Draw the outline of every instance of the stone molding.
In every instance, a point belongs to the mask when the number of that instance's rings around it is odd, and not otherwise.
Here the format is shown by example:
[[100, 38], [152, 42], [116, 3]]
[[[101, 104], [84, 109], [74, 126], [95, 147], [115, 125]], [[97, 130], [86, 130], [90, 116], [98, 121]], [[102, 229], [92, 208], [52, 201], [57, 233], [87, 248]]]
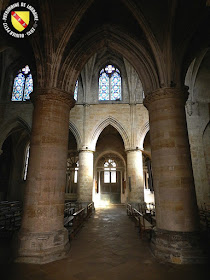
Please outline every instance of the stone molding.
[[137, 148], [133, 148], [125, 149], [126, 154], [127, 153], [134, 152], [142, 152], [142, 148], [141, 150], [138, 146]]
[[188, 89], [188, 87], [186, 86], [179, 88], [161, 88], [154, 91], [146, 95], [144, 100], [143, 101], [144, 106], [148, 109], [149, 109], [150, 104], [154, 102], [155, 101], [162, 99], [175, 98], [177, 98], [183, 101], [184, 105], [186, 102], [189, 94]]
[[59, 101], [66, 104], [70, 107], [70, 109], [74, 107], [76, 102], [73, 97], [70, 93], [57, 88], [38, 88], [36, 92], [37, 93], [32, 94], [31, 97], [33, 103], [36, 103], [37, 100], [48, 101], [46, 100]]
[[89, 147], [85, 148], [87, 147], [81, 147], [83, 148], [79, 149], [79, 154], [81, 152], [85, 152], [94, 153], [95, 151], [88, 148]]

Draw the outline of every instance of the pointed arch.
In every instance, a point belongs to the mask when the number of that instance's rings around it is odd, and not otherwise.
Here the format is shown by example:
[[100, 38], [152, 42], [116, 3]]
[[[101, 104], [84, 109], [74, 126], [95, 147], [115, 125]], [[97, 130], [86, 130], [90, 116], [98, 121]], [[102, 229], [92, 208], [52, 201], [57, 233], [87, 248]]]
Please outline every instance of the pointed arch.
[[138, 142], [138, 147], [141, 149], [143, 149], [143, 145], [145, 137], [150, 128], [149, 125], [149, 121], [147, 121], [141, 128], [140, 130]]
[[95, 150], [97, 141], [102, 131], [109, 125], [113, 126], [119, 133], [120, 134], [122, 138], [124, 143], [125, 149], [127, 149], [130, 147], [130, 143], [128, 135], [125, 129], [117, 120], [112, 117], [109, 117], [107, 118], [101, 122], [96, 126], [92, 135], [91, 142], [91, 150]]
[[81, 146], [81, 136], [79, 131], [74, 123], [70, 121], [69, 124], [69, 129], [73, 134], [76, 140], [77, 144], [77, 149], [79, 150]]
[[30, 135], [31, 131], [31, 127], [29, 125], [26, 121], [19, 117], [18, 117], [10, 120], [3, 125], [0, 130], [0, 151], [1, 149], [3, 144], [6, 138], [17, 129], [21, 127], [22, 128], [26, 130], [29, 135]]

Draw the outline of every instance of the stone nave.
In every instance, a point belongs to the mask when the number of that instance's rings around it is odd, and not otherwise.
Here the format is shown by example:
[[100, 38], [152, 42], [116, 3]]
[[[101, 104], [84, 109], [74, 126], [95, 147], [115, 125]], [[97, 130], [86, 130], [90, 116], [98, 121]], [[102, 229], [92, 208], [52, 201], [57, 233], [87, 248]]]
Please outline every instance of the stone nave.
[[[116, 212], [118, 218], [126, 213], [126, 204], [155, 203], [156, 226], [153, 228], [151, 252], [156, 260], [183, 265], [205, 263], [207, 259], [203, 249], [203, 240], [200, 223], [200, 210], [210, 208], [210, 86], [210, 2], [202, 0], [185, 1], [125, 0], [72, 0], [68, 1], [28, 0], [27, 2], [35, 8], [39, 17], [37, 28], [33, 34], [24, 39], [14, 38], [6, 33], [1, 23], [0, 58], [0, 198], [2, 203], [18, 201], [22, 204], [21, 221], [13, 242], [15, 252], [12, 262], [17, 263], [46, 264], [66, 258], [71, 252], [67, 230], [64, 226], [64, 202], [79, 202], [82, 206], [94, 201], [95, 212], [85, 226], [94, 225], [95, 216], [99, 215], [103, 222], [99, 226], [106, 226], [106, 222], [116, 214], [106, 209], [124, 209], [124, 214]], [[1, 0], [0, 5], [2, 16], [6, 9], [17, 1]], [[85, 240], [83, 228], [74, 242], [79, 242], [80, 234]], [[103, 220], [103, 214], [110, 216]]]

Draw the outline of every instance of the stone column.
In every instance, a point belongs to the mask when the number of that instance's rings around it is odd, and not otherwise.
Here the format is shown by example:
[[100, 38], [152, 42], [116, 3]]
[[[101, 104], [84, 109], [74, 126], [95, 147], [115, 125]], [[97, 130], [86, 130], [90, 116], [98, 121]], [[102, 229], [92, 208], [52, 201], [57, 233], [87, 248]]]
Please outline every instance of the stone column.
[[127, 153], [127, 180], [128, 198], [129, 202], [137, 203], [139, 202], [143, 202], [144, 200], [144, 194], [143, 173], [143, 167], [142, 156], [142, 152], [138, 150], [128, 150]]
[[21, 228], [19, 234], [19, 248], [17, 262], [23, 262], [41, 264], [63, 258], [69, 249], [68, 234], [67, 230], [63, 227], [64, 217], [64, 198], [65, 186], [66, 166], [68, 146], [69, 111], [75, 102], [69, 94], [56, 89], [42, 89], [34, 97], [34, 106], [32, 130], [30, 146], [30, 153], [29, 164], [25, 194], [24, 208]]
[[81, 150], [79, 154], [79, 165], [78, 184], [78, 201], [83, 202], [90, 202], [92, 201], [93, 183], [93, 151], [87, 150]]
[[198, 233], [199, 225], [198, 213], [195, 190], [192, 167], [185, 112], [185, 104], [187, 97], [187, 92], [185, 88], [163, 88], [147, 95], [144, 101], [144, 105], [148, 108], [149, 111], [152, 163], [156, 208], [156, 230], [153, 238], [152, 247], [156, 256], [167, 261], [178, 263], [199, 262], [203, 262], [203, 256], [200, 250], [200, 246]]

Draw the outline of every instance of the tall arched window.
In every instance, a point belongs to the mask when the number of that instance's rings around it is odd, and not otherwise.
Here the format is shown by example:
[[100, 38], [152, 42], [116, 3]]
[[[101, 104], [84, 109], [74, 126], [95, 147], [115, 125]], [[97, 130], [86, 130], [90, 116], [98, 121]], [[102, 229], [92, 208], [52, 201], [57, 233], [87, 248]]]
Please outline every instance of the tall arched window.
[[120, 71], [114, 66], [112, 65], [108, 65], [100, 71], [99, 82], [99, 100], [104, 100], [102, 101], [111, 100], [121, 100], [121, 78]]
[[32, 76], [30, 72], [30, 69], [28, 65], [25, 66], [25, 67], [19, 70], [17, 75], [15, 79], [14, 79], [12, 96], [11, 100], [14, 101], [25, 101], [30, 99], [30, 95], [32, 91], [33, 93], [33, 81]]
[[74, 94], [74, 98], [77, 102], [78, 94], [78, 81], [77, 79], [75, 86]]

